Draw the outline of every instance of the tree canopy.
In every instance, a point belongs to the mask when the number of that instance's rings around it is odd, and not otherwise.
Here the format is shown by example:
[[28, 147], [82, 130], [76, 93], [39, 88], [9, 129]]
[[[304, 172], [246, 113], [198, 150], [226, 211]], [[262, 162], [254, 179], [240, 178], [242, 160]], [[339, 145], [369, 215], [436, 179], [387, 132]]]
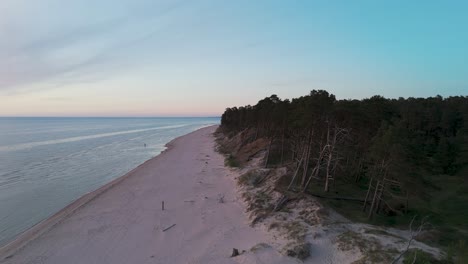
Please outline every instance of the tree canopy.
[[[335, 96], [323, 90], [313, 90], [308, 95], [290, 100], [282, 100], [275, 94], [261, 100], [255, 105], [227, 108], [221, 118], [221, 128], [226, 132], [232, 134], [247, 130], [255, 131], [255, 136], [248, 140], [254, 141], [258, 138], [269, 138], [271, 146], [268, 151], [267, 166], [283, 165], [292, 167], [296, 175], [291, 175], [291, 188], [302, 191], [307, 191], [320, 186], [325, 193], [339, 190], [338, 183], [356, 191], [357, 195], [365, 200], [364, 210], [372, 217], [373, 213], [403, 214], [413, 207], [438, 214], [447, 214], [446, 205], [457, 208], [464, 219], [468, 219], [468, 211], [464, 205], [468, 202], [468, 96], [390, 99], [378, 96], [360, 100], [337, 100]], [[460, 203], [450, 203], [450, 199], [454, 199], [454, 193], [466, 193], [456, 197]], [[466, 227], [467, 223], [459, 220], [460, 225]]]

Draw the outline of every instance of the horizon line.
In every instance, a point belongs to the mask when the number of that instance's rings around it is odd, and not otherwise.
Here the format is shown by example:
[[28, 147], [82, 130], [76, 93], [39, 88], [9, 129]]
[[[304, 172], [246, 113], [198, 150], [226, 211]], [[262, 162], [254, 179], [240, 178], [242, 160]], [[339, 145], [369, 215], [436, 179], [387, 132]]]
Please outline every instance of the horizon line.
[[221, 116], [0, 116], [0, 118], [221, 118]]

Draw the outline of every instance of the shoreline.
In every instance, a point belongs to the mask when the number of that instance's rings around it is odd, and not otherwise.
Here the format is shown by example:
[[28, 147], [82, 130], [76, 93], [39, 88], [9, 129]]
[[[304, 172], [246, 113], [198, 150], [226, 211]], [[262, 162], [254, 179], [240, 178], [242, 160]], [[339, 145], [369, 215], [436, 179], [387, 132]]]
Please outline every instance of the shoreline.
[[[1, 250], [0, 263], [5, 264], [28, 263], [54, 264], [71, 263], [79, 264], [102, 263], [124, 264], [129, 263], [203, 263], [224, 264], [269, 263], [275, 264], [298, 263], [297, 260], [283, 255], [275, 248], [285, 240], [274, 235], [261, 228], [251, 226], [246, 214], [246, 206], [237, 186], [237, 179], [241, 171], [224, 166], [225, 157], [217, 151], [214, 134], [217, 125], [202, 128], [175, 139], [166, 144], [167, 149], [157, 156], [145, 162], [126, 174], [77, 200], [56, 214], [23, 233]], [[231, 257], [236, 248], [241, 255]]]
[[132, 176], [138, 169], [159, 158], [164, 154], [170, 151], [178, 140], [191, 134], [195, 133], [200, 130], [219, 126], [217, 125], [210, 125], [199, 128], [196, 130], [173, 139], [165, 144], [165, 149], [163, 150], [157, 155], [145, 161], [125, 174], [114, 179], [95, 190], [87, 193], [76, 199], [66, 206], [50, 216], [34, 225], [18, 235], [12, 240], [6, 244], [0, 247], [0, 262], [8, 258], [13, 254], [23, 248], [28, 244], [46, 233], [62, 221], [90, 202], [102, 195], [114, 187]]

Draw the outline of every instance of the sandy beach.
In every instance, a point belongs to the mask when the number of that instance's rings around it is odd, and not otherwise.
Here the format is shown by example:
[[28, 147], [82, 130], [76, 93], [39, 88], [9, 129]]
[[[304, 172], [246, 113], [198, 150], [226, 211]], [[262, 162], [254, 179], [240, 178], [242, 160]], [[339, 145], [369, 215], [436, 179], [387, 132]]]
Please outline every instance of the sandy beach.
[[[271, 263], [298, 262], [294, 259], [282, 256], [274, 250], [262, 250], [256, 253], [248, 252], [234, 258], [230, 258], [232, 249], [247, 250], [262, 242], [272, 243], [272, 238], [266, 233], [250, 227], [244, 213], [244, 205], [236, 192], [235, 173], [224, 167], [224, 157], [215, 151], [213, 133], [217, 126], [211, 126], [196, 131], [176, 139], [168, 144], [168, 149], [158, 156], [146, 162], [126, 175], [83, 197], [54, 216], [28, 231], [12, 243], [0, 250], [1, 263], [134, 263], [261, 263], [265, 261]], [[165, 208], [162, 210], [162, 200]]]

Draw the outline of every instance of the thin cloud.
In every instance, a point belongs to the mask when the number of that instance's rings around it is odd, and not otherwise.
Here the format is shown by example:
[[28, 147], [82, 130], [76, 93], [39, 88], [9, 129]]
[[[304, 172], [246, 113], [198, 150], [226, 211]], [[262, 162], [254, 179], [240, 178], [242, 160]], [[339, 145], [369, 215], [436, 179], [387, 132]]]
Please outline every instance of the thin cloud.
[[49, 36], [44, 37], [39, 40], [33, 41], [22, 47], [19, 51], [29, 54], [42, 53], [47, 53], [54, 50], [72, 45], [75, 45], [81, 42], [106, 34], [112, 33], [112, 31], [124, 25], [128, 21], [122, 17], [114, 19], [86, 25], [70, 30], [59, 32], [54, 32]]
[[[187, 1], [179, 1], [161, 7], [151, 4], [141, 5], [124, 16], [117, 16], [110, 19], [92, 22], [72, 27], [65, 26], [43, 35], [39, 39], [30, 37], [28, 32], [34, 30], [34, 25], [29, 25], [26, 30], [11, 38], [9, 43], [4, 48], [5, 53], [0, 53], [0, 93], [30, 90], [27, 86], [33, 85], [38, 87], [37, 83], [47, 83], [51, 86], [86, 80], [86, 75], [92, 75], [95, 81], [97, 73], [104, 78], [112, 72], [126, 64], [125, 55], [134, 52], [131, 47], [137, 45], [149, 35], [154, 35], [154, 30], [147, 33], [141, 38], [141, 34], [132, 34], [133, 29], [141, 31], [145, 24], [157, 18], [173, 12], [184, 5]], [[120, 63], [119, 58], [124, 58]]]

